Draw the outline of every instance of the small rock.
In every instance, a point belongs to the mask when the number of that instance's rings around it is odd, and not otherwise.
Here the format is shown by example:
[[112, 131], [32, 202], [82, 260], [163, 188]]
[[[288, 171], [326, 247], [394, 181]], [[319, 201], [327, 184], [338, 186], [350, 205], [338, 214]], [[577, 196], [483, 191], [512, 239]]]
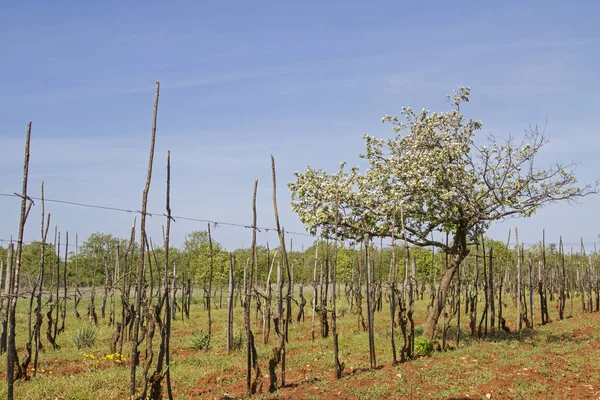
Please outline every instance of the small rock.
[[491, 393], [488, 393], [484, 396], [488, 399], [491, 399], [492, 396]]

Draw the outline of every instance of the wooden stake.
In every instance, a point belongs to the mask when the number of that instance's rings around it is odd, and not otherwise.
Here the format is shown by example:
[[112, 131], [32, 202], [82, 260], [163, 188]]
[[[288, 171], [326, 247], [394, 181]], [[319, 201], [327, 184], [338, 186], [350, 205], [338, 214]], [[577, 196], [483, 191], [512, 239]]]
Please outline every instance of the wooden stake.
[[25, 148], [23, 180], [21, 196], [21, 208], [18, 234], [17, 239], [16, 260], [13, 275], [13, 282], [9, 307], [7, 359], [7, 382], [8, 386], [7, 397], [8, 400], [13, 400], [14, 396], [14, 380], [15, 364], [19, 368], [15, 342], [16, 334], [16, 309], [19, 291], [21, 259], [23, 247], [23, 237], [25, 224], [32, 202], [27, 205], [28, 198], [27, 192], [30, 151], [31, 121], [27, 128]]
[[150, 148], [147, 175], [144, 191], [143, 190], [140, 228], [140, 238], [138, 259], [137, 272], [134, 327], [131, 357], [130, 390], [130, 394], [131, 400], [135, 400], [136, 386], [136, 369], [139, 358], [138, 347], [139, 331], [142, 315], [141, 310], [141, 306], [144, 278], [143, 274], [144, 270], [144, 265], [146, 241], [145, 230], [147, 211], [147, 200], [151, 182], [154, 152], [155, 145], [158, 105], [160, 86], [159, 82], [156, 82], [156, 87]]

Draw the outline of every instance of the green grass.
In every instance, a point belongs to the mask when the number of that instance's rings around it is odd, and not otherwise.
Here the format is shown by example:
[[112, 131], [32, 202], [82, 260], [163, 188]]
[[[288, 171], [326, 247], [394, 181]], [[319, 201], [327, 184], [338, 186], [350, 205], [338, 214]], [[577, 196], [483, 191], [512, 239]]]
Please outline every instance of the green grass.
[[[386, 303], [382, 312], [375, 315], [377, 362], [382, 368], [370, 371], [367, 333], [357, 329], [357, 316], [349, 311], [338, 319], [340, 358], [345, 365], [343, 378], [338, 381], [333, 376], [332, 338], [311, 340], [311, 311], [307, 303], [305, 322], [293, 323], [289, 329], [290, 340], [287, 346], [287, 382], [292, 385], [273, 394], [263, 393], [268, 386], [267, 363], [276, 340], [276, 333], [272, 329], [269, 344], [263, 345], [262, 318], [255, 324], [254, 310], [251, 317], [263, 380], [263, 392], [256, 398], [321, 398], [334, 395], [343, 398], [375, 399], [380, 398], [443, 398], [453, 395], [469, 394], [473, 398], [482, 397], [491, 390], [495, 398], [553, 398], [569, 397], [570, 390], [587, 384], [600, 391], [600, 368], [596, 366], [600, 355], [600, 314], [590, 314], [561, 321], [555, 315], [551, 315], [555, 322], [527, 333], [499, 334], [494, 338], [476, 340], [468, 336], [468, 318], [463, 317], [461, 344], [456, 350], [436, 353], [393, 367], [389, 329], [389, 310]], [[124, 343], [123, 354], [129, 360], [123, 365], [107, 360], [96, 361], [109, 353], [110, 340], [115, 328], [107, 326], [108, 321], [100, 319], [96, 339], [92, 347], [78, 350], [71, 339], [74, 332], [89, 325], [87, 319], [76, 320], [70, 301], [65, 333], [58, 336], [59, 350], [52, 350], [45, 339], [45, 320], [43, 342], [47, 347], [41, 354], [37, 376], [28, 381], [18, 381], [15, 386], [15, 397], [19, 399], [128, 399], [131, 343]], [[245, 346], [228, 354], [226, 347], [226, 308], [213, 310], [213, 330], [210, 350], [192, 349], [193, 332], [207, 331], [207, 314], [198, 298], [194, 300], [190, 319], [181, 320], [179, 312], [173, 324], [171, 347], [171, 373], [175, 398], [217, 398], [229, 395], [243, 396], [244, 392], [246, 357]], [[26, 301], [20, 300], [17, 312], [17, 345], [22, 358], [26, 336]], [[417, 302], [415, 314], [419, 331], [426, 312], [426, 302]], [[238, 303], [234, 311], [236, 336], [243, 325], [241, 309]], [[510, 305], [504, 309], [507, 321], [514, 321], [514, 308]], [[449, 344], [455, 347], [456, 321], [454, 317]], [[398, 350], [403, 346], [400, 330], [396, 328], [396, 343]], [[0, 398], [6, 398], [6, 385], [0, 385]], [[156, 356], [160, 339], [158, 331], [154, 338]], [[5, 362], [0, 367], [0, 378], [5, 379]], [[80, 305], [82, 315], [88, 304], [85, 299]], [[348, 308], [345, 299], [340, 299], [341, 306]], [[142, 378], [141, 366], [138, 370], [138, 383]], [[95, 359], [86, 358], [83, 353], [95, 355]], [[316, 325], [317, 336], [320, 331], [318, 321]]]

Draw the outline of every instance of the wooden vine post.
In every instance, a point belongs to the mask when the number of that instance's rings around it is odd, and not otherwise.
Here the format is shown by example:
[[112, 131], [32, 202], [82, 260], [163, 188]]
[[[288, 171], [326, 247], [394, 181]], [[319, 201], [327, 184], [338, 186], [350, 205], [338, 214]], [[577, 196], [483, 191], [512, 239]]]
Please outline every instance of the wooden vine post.
[[[31, 122], [28, 124], [26, 137], [22, 186], [21, 196], [21, 205], [18, 236], [17, 241], [16, 256], [13, 274], [12, 290], [10, 291], [11, 295], [9, 302], [7, 355], [7, 386], [8, 384], [7, 397], [8, 400], [13, 400], [14, 394], [15, 365], [20, 368], [18, 361], [16, 346], [16, 308], [19, 295], [19, 285], [24, 229], [28, 214], [33, 203], [27, 195], [30, 151]], [[26, 372], [18, 371], [19, 375], [26, 374]]]
[[156, 135], [156, 126], [160, 86], [159, 82], [156, 82], [156, 87], [151, 138], [147, 176], [142, 198], [142, 202], [140, 228], [140, 239], [137, 269], [134, 325], [131, 358], [130, 387], [130, 394], [131, 400], [135, 400], [136, 386], [136, 368], [139, 358], [138, 350], [140, 325], [142, 314], [141, 306], [144, 281], [144, 265], [146, 242], [145, 228], [147, 212], [147, 200], [151, 182], [153, 161]]

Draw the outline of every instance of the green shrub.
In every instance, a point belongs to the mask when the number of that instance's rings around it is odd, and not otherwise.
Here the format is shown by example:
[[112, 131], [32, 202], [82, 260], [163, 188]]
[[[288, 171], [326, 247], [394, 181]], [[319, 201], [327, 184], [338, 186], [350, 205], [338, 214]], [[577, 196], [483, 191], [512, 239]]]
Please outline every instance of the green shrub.
[[433, 351], [434, 350], [434, 346], [433, 342], [423, 337], [420, 337], [415, 340], [415, 355], [418, 356], [426, 356], [430, 355]]
[[245, 342], [245, 334], [244, 330], [240, 329], [237, 329], [233, 336], [232, 350], [234, 351], [238, 351], [242, 349]]
[[204, 331], [200, 331], [199, 333], [194, 332], [190, 341], [190, 347], [195, 350], [200, 350], [204, 349], [208, 346], [209, 342], [209, 337], [207, 333], [204, 333]]
[[348, 315], [348, 307], [344, 306], [340, 306], [338, 307], [337, 308], [337, 316], [342, 317], [344, 317], [347, 313]]
[[95, 341], [98, 334], [98, 330], [92, 325], [87, 325], [87, 326], [80, 328], [72, 334], [72, 340], [75, 345], [77, 349], [93, 347]]
[[196, 297], [192, 297], [191, 302], [192, 306], [193, 305], [201, 304], [202, 303], [201, 299]]

